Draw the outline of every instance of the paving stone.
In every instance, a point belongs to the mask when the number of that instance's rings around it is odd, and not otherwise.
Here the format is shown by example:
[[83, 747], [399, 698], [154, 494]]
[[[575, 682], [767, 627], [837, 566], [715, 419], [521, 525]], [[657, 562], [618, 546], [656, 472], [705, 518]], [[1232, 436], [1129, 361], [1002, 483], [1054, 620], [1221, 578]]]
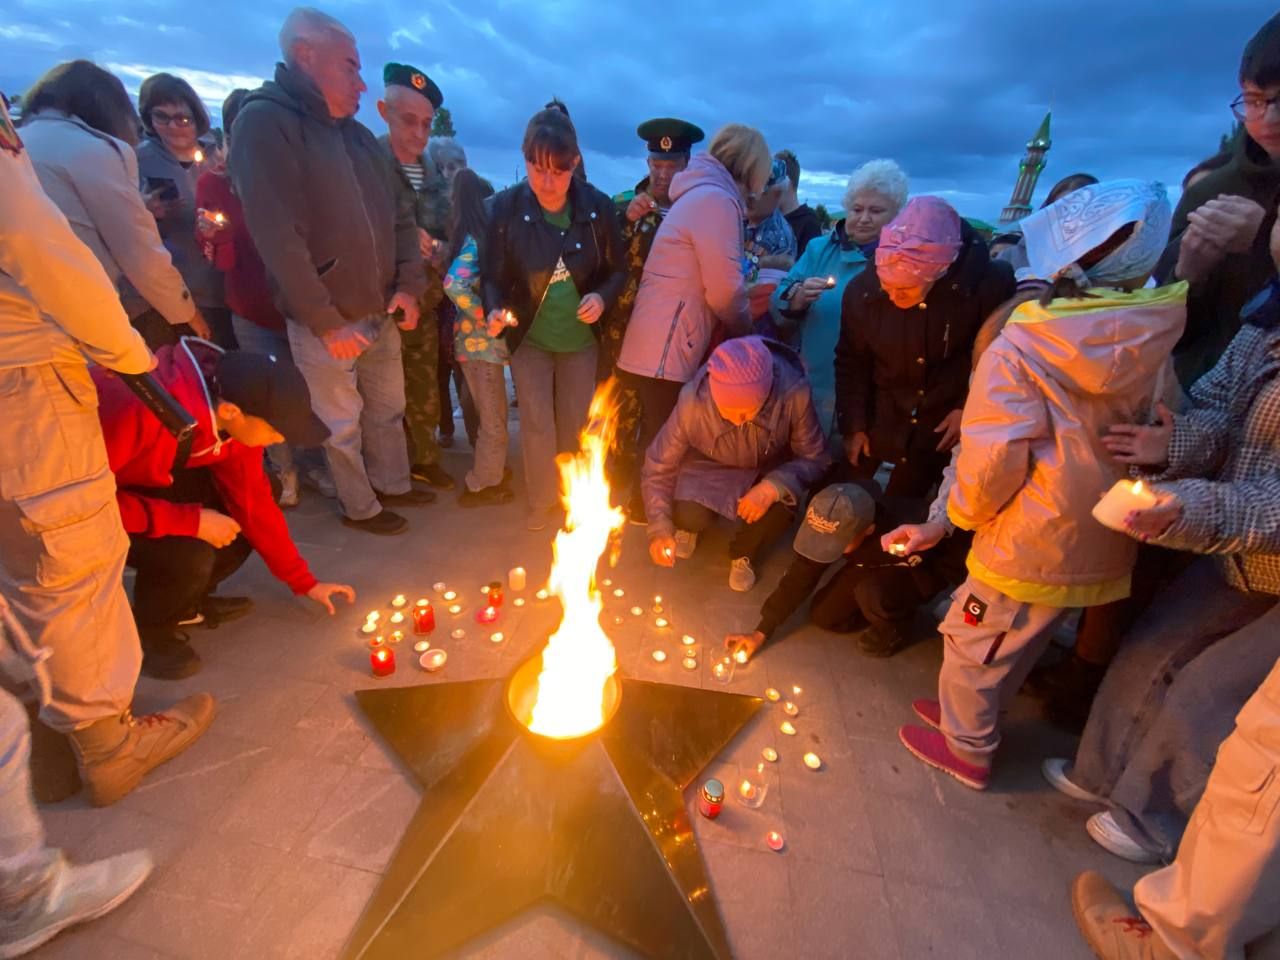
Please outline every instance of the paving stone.
[[802, 958], [866, 958], [870, 960], [896, 960], [901, 956], [884, 878], [877, 876], [797, 858], [788, 862], [792, 895], [794, 942], [787, 952], [791, 956]]
[[1001, 908], [997, 903], [990, 911], [984, 899], [969, 892], [928, 884], [919, 884], [889, 879], [886, 883], [891, 912], [895, 920], [901, 957], [913, 960], [932, 957], [948, 960], [989, 960], [1002, 955], [995, 935], [991, 913]]
[[283, 866], [245, 914], [242, 933], [242, 956], [266, 960], [318, 960], [338, 956], [378, 882], [377, 874], [309, 858], [296, 858]]
[[266, 755], [256, 771], [230, 796], [220, 812], [211, 821], [212, 828], [223, 836], [255, 841], [279, 850], [290, 850], [306, 835], [305, 831], [350, 768], [342, 765], [323, 763], [304, 753], [277, 749]]
[[299, 845], [306, 856], [372, 872], [381, 872], [390, 860], [409, 821], [421, 802], [421, 794], [417, 786], [400, 773], [351, 767], [306, 829], [305, 843]]

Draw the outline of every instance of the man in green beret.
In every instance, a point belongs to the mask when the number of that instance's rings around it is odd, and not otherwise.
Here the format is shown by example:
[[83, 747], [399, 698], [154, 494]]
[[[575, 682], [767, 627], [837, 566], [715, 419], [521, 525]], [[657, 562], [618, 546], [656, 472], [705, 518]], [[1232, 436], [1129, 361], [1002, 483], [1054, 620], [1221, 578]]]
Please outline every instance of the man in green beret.
[[[692, 123], [672, 118], [657, 118], [641, 123], [636, 133], [648, 146], [648, 175], [632, 189], [614, 197], [627, 254], [628, 276], [618, 300], [602, 321], [602, 335], [598, 363], [598, 376], [601, 381], [615, 374], [618, 357], [649, 253], [658, 228], [672, 203], [670, 188], [675, 175], [686, 168], [690, 159], [692, 145], [705, 139], [704, 131]], [[640, 410], [635, 398], [624, 388], [619, 413], [618, 449], [613, 469], [615, 489], [626, 491], [635, 490], [629, 509], [631, 521], [640, 525], [646, 522], [637, 482], [642, 451], [636, 449]]]
[[391, 159], [391, 174], [402, 207], [412, 209], [418, 228], [420, 250], [425, 262], [428, 286], [420, 302], [421, 321], [413, 331], [402, 331], [402, 355], [405, 378], [406, 421], [412, 477], [439, 489], [452, 489], [456, 483], [440, 464], [441, 452], [436, 436], [441, 401], [437, 371], [440, 335], [435, 311], [443, 298], [442, 277], [448, 265], [444, 263], [450, 202], [447, 182], [425, 156], [435, 112], [444, 99], [436, 84], [423, 72], [409, 65], [388, 62], [383, 71], [385, 94], [376, 106], [389, 131], [379, 140]]

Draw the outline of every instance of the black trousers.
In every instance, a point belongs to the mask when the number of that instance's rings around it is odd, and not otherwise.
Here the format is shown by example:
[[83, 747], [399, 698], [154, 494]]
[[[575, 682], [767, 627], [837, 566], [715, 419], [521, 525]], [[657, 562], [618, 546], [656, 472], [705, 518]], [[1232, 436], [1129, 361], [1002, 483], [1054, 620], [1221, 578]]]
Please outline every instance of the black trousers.
[[[172, 327], [160, 313], [154, 310], [149, 310], [130, 321], [135, 329], [141, 333], [149, 348], [154, 351], [163, 346], [176, 345], [182, 336], [195, 336], [194, 330], [187, 324]], [[202, 308], [202, 313], [211, 328], [213, 342], [225, 349], [238, 349], [233, 329], [230, 310], [226, 308]]]
[[650, 445], [675, 408], [683, 383], [641, 376], [620, 371], [621, 376], [634, 393], [640, 407], [639, 428], [636, 440], [636, 456], [641, 465]]
[[[195, 537], [171, 536], [153, 538], [131, 534], [127, 564], [135, 569], [134, 616], [140, 633], [153, 635], [173, 632], [178, 622], [197, 610], [201, 601], [246, 561], [253, 549], [242, 534], [225, 547], [217, 548]], [[171, 487], [144, 491], [149, 496], [180, 503], [193, 503], [225, 513], [225, 508], [207, 469], [175, 470], [175, 482]]]
[[[794, 519], [795, 509], [776, 501], [761, 519], [751, 525], [740, 519], [736, 520], [729, 548], [730, 558], [748, 557], [754, 567], [762, 554], [787, 533]], [[701, 504], [690, 501], [676, 500], [673, 505], [673, 521], [677, 529], [700, 533], [710, 528], [721, 515]]]
[[899, 498], [928, 499], [934, 488], [940, 483], [942, 474], [951, 459], [951, 451], [937, 451], [935, 448], [940, 435], [930, 433], [923, 435], [924, 441], [908, 448], [905, 452], [905, 458], [882, 461], [873, 446], [871, 457], [861, 457], [857, 465], [850, 465], [850, 475], [855, 479], [872, 479], [884, 461], [893, 467], [885, 491], [886, 496]]

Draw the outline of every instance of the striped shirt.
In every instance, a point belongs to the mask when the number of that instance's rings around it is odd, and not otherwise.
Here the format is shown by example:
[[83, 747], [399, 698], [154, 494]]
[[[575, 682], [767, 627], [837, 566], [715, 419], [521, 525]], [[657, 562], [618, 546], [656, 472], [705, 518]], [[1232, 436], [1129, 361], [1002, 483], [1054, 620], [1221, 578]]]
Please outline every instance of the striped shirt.
[[425, 180], [425, 169], [421, 163], [402, 163], [401, 167], [411, 184], [415, 192], [421, 192]]

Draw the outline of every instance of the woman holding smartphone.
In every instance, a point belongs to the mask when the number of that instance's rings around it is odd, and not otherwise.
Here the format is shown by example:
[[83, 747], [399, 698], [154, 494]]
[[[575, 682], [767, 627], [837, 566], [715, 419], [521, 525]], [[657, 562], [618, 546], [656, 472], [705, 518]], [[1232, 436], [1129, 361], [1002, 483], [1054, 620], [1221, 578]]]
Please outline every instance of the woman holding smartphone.
[[582, 162], [576, 132], [569, 118], [557, 109], [545, 109], [530, 119], [522, 144], [528, 179], [496, 195], [480, 256], [484, 307], [490, 337], [503, 337], [509, 351], [520, 411], [522, 448], [528, 501], [528, 529], [542, 530], [557, 502], [558, 485], [554, 458], [560, 449], [576, 449], [594, 391], [599, 319], [618, 296], [626, 276], [621, 234], [611, 199], [573, 174]]

